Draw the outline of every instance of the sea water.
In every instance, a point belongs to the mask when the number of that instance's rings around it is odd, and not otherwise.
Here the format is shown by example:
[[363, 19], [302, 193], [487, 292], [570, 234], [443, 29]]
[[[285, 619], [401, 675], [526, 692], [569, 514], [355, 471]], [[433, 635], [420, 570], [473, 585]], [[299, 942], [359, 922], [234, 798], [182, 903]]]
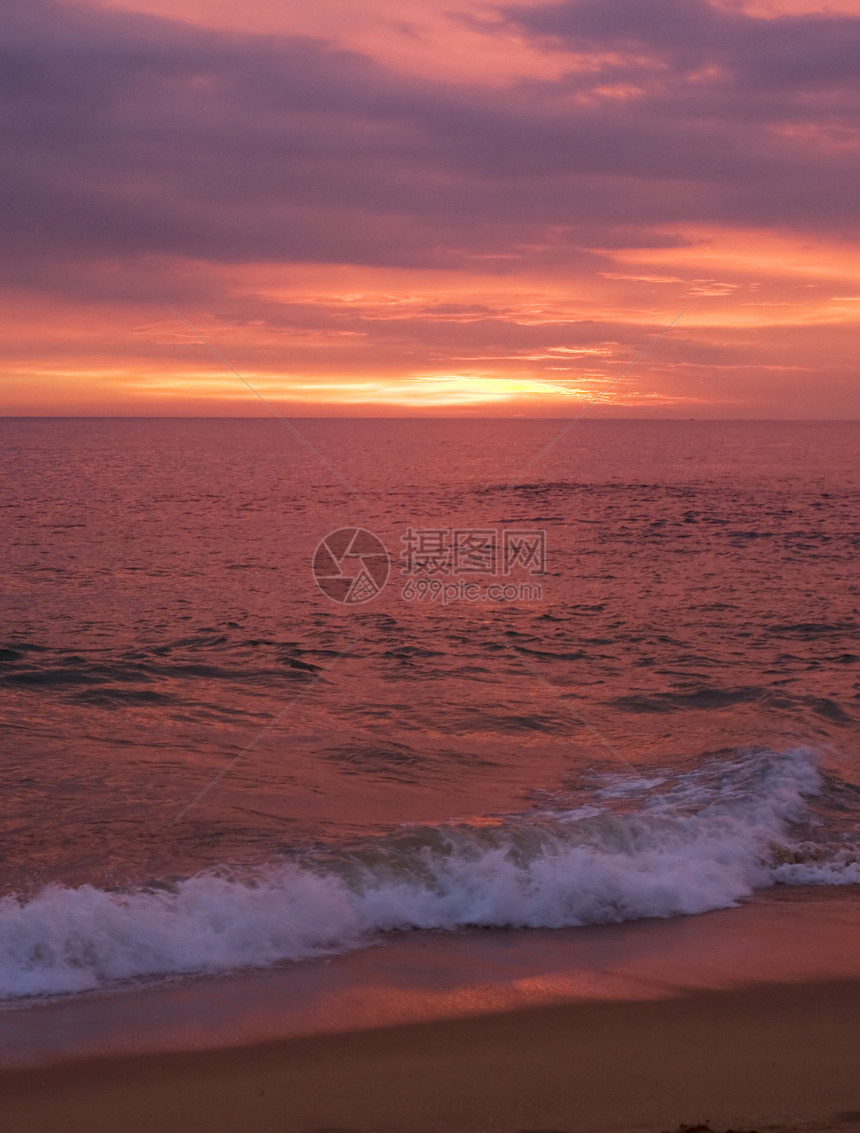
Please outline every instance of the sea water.
[[732, 906], [772, 887], [860, 885], [858, 554], [860, 547], [860, 423], [580, 421], [556, 442], [565, 423], [546, 420], [296, 420], [301, 440], [279, 420], [10, 419], [0, 422], [2, 493], [0, 843], [0, 996], [9, 1001], [120, 986], [126, 981], [259, 968], [362, 948], [389, 933], [481, 927], [551, 929], [693, 915]]

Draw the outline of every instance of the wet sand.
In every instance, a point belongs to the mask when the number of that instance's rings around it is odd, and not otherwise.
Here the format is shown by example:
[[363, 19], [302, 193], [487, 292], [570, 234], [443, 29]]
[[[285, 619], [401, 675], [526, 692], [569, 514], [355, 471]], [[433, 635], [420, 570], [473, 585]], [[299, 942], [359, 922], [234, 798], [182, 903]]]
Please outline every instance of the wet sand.
[[707, 1122], [714, 1130], [775, 1127], [860, 1130], [860, 980], [829, 983], [759, 986], [730, 991], [698, 992], [656, 1001], [581, 1002], [499, 1014], [299, 1038], [255, 1047], [92, 1060], [6, 1073], [0, 1080], [0, 1128], [31, 1133], [133, 1133], [158, 1130], [188, 1133], [288, 1133], [292, 1131], [438, 1131], [661, 1130]]

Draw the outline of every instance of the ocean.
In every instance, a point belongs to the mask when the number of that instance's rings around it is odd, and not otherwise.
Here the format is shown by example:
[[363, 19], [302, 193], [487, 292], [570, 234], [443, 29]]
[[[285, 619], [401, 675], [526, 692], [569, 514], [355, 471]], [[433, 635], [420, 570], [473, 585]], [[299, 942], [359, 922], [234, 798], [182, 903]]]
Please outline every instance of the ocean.
[[855, 899], [860, 878], [860, 773], [858, 769], [860, 546], [860, 422], [579, 421], [556, 441], [565, 423], [549, 420], [295, 420], [293, 429], [276, 419], [7, 419], [0, 422], [2, 550], [0, 998], [17, 1007], [59, 996], [315, 961], [423, 930], [553, 930], [706, 914], [790, 889], [813, 910], [823, 889]]

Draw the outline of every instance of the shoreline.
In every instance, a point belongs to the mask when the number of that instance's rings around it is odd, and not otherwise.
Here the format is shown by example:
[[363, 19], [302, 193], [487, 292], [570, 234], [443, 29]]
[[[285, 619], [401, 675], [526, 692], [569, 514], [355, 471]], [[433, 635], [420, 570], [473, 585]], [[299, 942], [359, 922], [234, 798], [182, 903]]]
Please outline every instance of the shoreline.
[[472, 1133], [672, 1133], [684, 1126], [706, 1126], [715, 1133], [753, 1130], [860, 1131], [860, 949], [860, 890], [845, 890], [777, 890], [735, 909], [688, 917], [566, 930], [411, 934], [376, 948], [276, 970], [86, 996], [0, 1013], [0, 1050], [7, 1056], [0, 1074], [0, 1130], [18, 1133]]
[[663, 1000], [702, 991], [860, 980], [860, 886], [835, 889], [793, 887], [763, 892], [738, 907], [693, 916], [554, 930], [469, 930], [396, 934], [356, 951], [276, 967], [108, 988], [47, 1000], [12, 1001], [0, 1007], [0, 1071], [110, 1057], [258, 1046], [283, 1040], [509, 1012], [578, 1002]]
[[661, 1000], [581, 1002], [337, 1034], [321, 1034], [232, 1049], [92, 1059], [50, 1067], [12, 1071], [0, 1075], [0, 1121], [3, 1129], [43, 1133], [136, 1133], [145, 1130], [222, 1133], [308, 1133], [312, 1131], [468, 1131], [671, 1130], [705, 1123], [715, 1130], [763, 1127], [837, 1129], [860, 1125], [860, 1047], [856, 1038], [860, 1013], [860, 979], [844, 981], [693, 992]]

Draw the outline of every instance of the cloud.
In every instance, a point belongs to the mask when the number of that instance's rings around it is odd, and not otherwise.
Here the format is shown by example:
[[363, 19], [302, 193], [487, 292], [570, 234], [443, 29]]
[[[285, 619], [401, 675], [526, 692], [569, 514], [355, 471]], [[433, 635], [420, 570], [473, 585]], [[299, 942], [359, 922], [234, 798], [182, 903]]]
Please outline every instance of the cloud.
[[850, 91], [856, 98], [858, 78], [857, 58], [860, 53], [860, 17], [848, 15], [802, 14], [765, 18], [700, 0], [564, 0], [560, 3], [532, 6], [512, 6], [502, 10], [507, 17], [527, 32], [554, 40], [554, 47], [580, 51], [611, 50], [629, 53], [627, 66], [632, 72], [641, 56], [672, 65], [671, 77], [718, 82], [729, 79], [761, 92], [778, 89], [797, 102], [803, 93], [812, 90]]
[[[472, 268], [475, 258], [497, 257], [496, 272], [563, 262], [583, 266], [593, 249], [673, 240], [671, 226], [693, 221], [847, 231], [854, 223], [860, 145], [817, 151], [817, 129], [853, 129], [860, 18], [786, 17], [767, 21], [720, 10], [702, 0], [613, 0], [506, 9], [506, 17], [531, 36], [552, 38], [553, 49], [595, 52], [593, 69], [550, 82], [519, 81], [505, 90], [411, 78], [320, 40], [217, 32], [161, 18], [33, 1], [11, 4], [10, 30], [0, 50], [0, 100], [7, 135], [2, 154], [2, 250], [15, 261], [19, 279], [47, 279], [62, 261], [181, 257], [227, 264], [265, 260]], [[774, 91], [780, 92], [779, 133], [773, 133]], [[640, 92], [621, 97], [605, 93], [607, 84]], [[802, 121], [808, 131], [794, 136], [785, 128]]]
[[[274, 384], [285, 370], [318, 382], [425, 376], [472, 373], [482, 381], [593, 381], [613, 373], [697, 294], [696, 312], [636, 373], [638, 396], [654, 399], [646, 384], [682, 398], [685, 379], [700, 398], [708, 375], [739, 404], [749, 372], [770, 398], [799, 363], [807, 376], [829, 366], [833, 405], [847, 384], [851, 344], [831, 326], [854, 319], [853, 304], [830, 299], [849, 294], [856, 271], [856, 186], [860, 172], [860, 93], [857, 80], [860, 17], [808, 15], [763, 19], [701, 0], [595, 0], [481, 9], [469, 29], [469, 45], [526, 43], [530, 70], [455, 79], [444, 66], [408, 71], [316, 35], [258, 35], [127, 11], [37, 0], [8, 0], [0, 52], [0, 278], [7, 312], [22, 312], [0, 350], [20, 390], [28, 373], [97, 373], [100, 391], [113, 364], [143, 389], [153, 368], [184, 374], [181, 396], [191, 398], [202, 371], [198, 348], [162, 326], [160, 294], [197, 319], [228, 355]], [[834, 355], [829, 363], [785, 334], [784, 326], [825, 323]], [[537, 78], [535, 58], [553, 61]]]

